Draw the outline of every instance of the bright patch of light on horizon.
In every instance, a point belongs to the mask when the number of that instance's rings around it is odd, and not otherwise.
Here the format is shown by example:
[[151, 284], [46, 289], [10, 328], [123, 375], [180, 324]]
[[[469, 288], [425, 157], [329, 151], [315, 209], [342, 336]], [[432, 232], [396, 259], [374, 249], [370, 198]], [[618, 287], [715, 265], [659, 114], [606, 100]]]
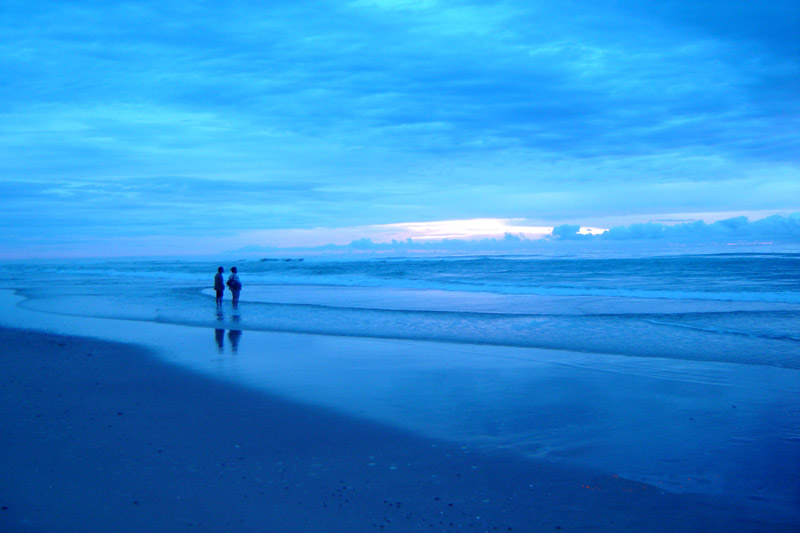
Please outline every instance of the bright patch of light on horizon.
[[396, 230], [415, 240], [473, 239], [501, 237], [507, 233], [530, 239], [536, 239], [552, 234], [553, 227], [517, 225], [523, 219], [497, 219], [484, 218], [476, 219], [401, 223], [381, 225], [374, 227]]
[[[506, 219], [481, 218], [422, 222], [413, 222], [333, 228], [283, 229], [258, 230], [241, 233], [237, 239], [242, 246], [255, 244], [286, 247], [333, 245], [345, 245], [358, 240], [367, 239], [377, 243], [412, 240], [417, 242], [451, 240], [504, 239], [506, 234], [529, 240], [536, 240], [549, 237], [553, 230], [553, 226], [534, 226], [525, 224], [525, 218]], [[581, 227], [579, 233], [597, 235], [608, 230], [604, 228], [592, 227]]]

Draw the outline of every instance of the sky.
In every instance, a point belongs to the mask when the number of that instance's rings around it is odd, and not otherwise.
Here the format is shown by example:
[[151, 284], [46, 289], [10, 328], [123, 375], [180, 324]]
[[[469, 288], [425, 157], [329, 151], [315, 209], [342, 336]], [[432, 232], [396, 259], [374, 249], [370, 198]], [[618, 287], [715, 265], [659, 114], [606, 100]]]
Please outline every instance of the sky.
[[193, 254], [204, 255], [249, 247], [303, 247], [368, 241], [503, 238], [506, 233], [531, 239], [564, 237], [552, 228], [621, 228], [616, 235], [643, 224], [712, 226], [720, 220], [778, 221], [758, 228], [784, 227], [800, 210], [800, 5], [795, 1], [581, 1], [317, 0], [204, 2], [3, 0], [0, 11], [0, 258]]

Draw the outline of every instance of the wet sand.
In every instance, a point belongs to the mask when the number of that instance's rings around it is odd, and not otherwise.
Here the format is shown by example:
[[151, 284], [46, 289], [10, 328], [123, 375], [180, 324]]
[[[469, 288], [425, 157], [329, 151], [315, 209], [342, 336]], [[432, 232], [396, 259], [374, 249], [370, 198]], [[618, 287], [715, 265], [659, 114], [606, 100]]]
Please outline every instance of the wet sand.
[[717, 497], [666, 493], [656, 488], [598, 472], [478, 450], [416, 436], [392, 428], [237, 387], [164, 363], [138, 346], [0, 328], [0, 411], [3, 421], [0, 437], [0, 530], [5, 531], [463, 531], [794, 531], [793, 525], [777, 523], [747, 507], [731, 506]]

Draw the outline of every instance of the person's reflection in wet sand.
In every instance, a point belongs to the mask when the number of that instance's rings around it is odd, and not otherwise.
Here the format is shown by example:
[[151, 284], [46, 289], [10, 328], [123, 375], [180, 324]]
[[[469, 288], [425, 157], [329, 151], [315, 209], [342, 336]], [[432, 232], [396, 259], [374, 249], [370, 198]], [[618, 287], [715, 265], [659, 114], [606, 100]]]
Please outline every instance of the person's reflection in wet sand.
[[228, 330], [228, 339], [230, 343], [233, 352], [235, 353], [238, 351], [238, 347], [242, 334], [242, 330]]
[[219, 353], [222, 353], [224, 348], [224, 341], [225, 329], [216, 328], [215, 331], [215, 341], [217, 345]]
[[[243, 332], [237, 329], [232, 329], [228, 331], [228, 343], [230, 346], [231, 350], [234, 354], [237, 352]], [[223, 353], [225, 348], [225, 328], [215, 328], [214, 333], [215, 343], [219, 353]]]

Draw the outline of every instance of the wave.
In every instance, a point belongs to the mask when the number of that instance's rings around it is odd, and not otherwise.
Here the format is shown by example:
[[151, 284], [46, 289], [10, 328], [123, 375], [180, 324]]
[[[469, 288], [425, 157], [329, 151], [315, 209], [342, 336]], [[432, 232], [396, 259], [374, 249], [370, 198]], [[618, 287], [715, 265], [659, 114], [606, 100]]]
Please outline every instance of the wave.
[[646, 320], [651, 323], [671, 327], [682, 328], [710, 333], [728, 335], [734, 335], [746, 337], [793, 341], [800, 342], [800, 335], [784, 334], [778, 333], [758, 332], [709, 326], [701, 326], [690, 324], [684, 324], [665, 321], [653, 320]]
[[[261, 261], [237, 261], [245, 286], [282, 285], [389, 288], [551, 296], [594, 296], [677, 300], [738, 301], [800, 303], [800, 254], [724, 254], [720, 255], [702, 255], [612, 258], [494, 257], [389, 258], [356, 260]], [[184, 262], [140, 261], [48, 264], [29, 267], [4, 265], [5, 279], [15, 279], [24, 271], [25, 279], [62, 277], [79, 282], [93, 283], [100, 279], [135, 282], [143, 279], [166, 286], [210, 283], [218, 263], [209, 261]]]
[[[521, 305], [522, 309], [485, 310], [455, 309], [457, 305], [465, 306], [471, 304], [462, 302], [447, 304], [439, 308], [433, 308], [437, 305], [429, 300], [422, 307], [402, 306], [395, 306], [389, 303], [376, 306], [374, 301], [367, 304], [340, 304], [276, 301], [269, 299], [248, 299], [248, 301], [262, 305], [301, 309], [347, 312], [360, 312], [398, 314], [410, 314], [457, 317], [461, 319], [531, 319], [580, 316], [584, 317], [607, 318], [646, 319], [653, 316], [673, 315], [702, 317], [712, 315], [736, 314], [740, 316], [745, 313], [751, 315], [786, 312], [794, 314], [795, 309], [754, 307], [749, 309], [739, 305], [721, 312], [718, 307], [709, 308], [702, 304], [703, 311], [686, 311], [697, 306], [692, 302], [685, 302], [673, 307], [662, 307], [656, 312], [652, 310], [645, 312], [625, 299], [615, 303], [623, 308], [610, 312], [611, 305], [607, 302], [602, 306], [597, 306], [593, 309], [587, 309], [587, 304], [594, 301], [590, 299], [577, 303], [573, 300], [566, 304], [557, 300], [547, 300], [545, 304], [538, 301], [526, 301]], [[548, 311], [531, 311], [530, 308], [543, 306], [547, 304]], [[680, 325], [669, 322], [659, 322], [652, 319], [653, 324]], [[710, 328], [706, 331], [724, 333], [727, 331]], [[206, 290], [202, 293], [211, 296], [213, 291]], [[553, 306], [558, 307], [558, 311], [553, 310]], [[800, 338], [786, 337], [795, 340]]]
[[250, 281], [263, 285], [288, 286], [349, 287], [353, 288], [366, 287], [377, 288], [388, 287], [424, 290], [438, 290], [452, 292], [479, 292], [508, 295], [553, 296], [590, 296], [669, 300], [699, 300], [737, 302], [766, 302], [800, 304], [800, 293], [792, 291], [773, 292], [721, 291], [716, 292], [704, 291], [641, 289], [560, 286], [542, 287], [483, 282], [453, 281], [446, 283], [431, 281], [405, 281], [388, 284], [380, 280], [316, 278], [312, 279], [291, 279], [275, 277], [258, 277]]
[[[314, 304], [244, 302], [235, 315], [227, 307], [215, 315], [212, 296], [181, 289], [181, 297], [154, 302], [145, 298], [122, 305], [115, 298], [107, 296], [63, 295], [57, 297], [28, 299], [20, 304], [23, 308], [50, 313], [166, 323], [191, 326], [323, 335], [552, 349], [577, 352], [768, 365], [800, 368], [800, 349], [793, 335], [780, 336], [752, 335], [743, 338], [724, 333], [737, 328], [674, 328], [675, 319], [652, 313], [600, 313], [596, 314], [510, 313], [369, 308], [344, 305], [337, 306]], [[767, 323], [777, 315], [773, 312], [732, 313], [715, 313], [716, 320], [737, 319], [744, 315], [750, 316], [754, 323]], [[687, 324], [710, 313], [684, 314], [676, 315]], [[783, 318], [789, 322], [798, 318], [797, 313], [786, 311]]]

